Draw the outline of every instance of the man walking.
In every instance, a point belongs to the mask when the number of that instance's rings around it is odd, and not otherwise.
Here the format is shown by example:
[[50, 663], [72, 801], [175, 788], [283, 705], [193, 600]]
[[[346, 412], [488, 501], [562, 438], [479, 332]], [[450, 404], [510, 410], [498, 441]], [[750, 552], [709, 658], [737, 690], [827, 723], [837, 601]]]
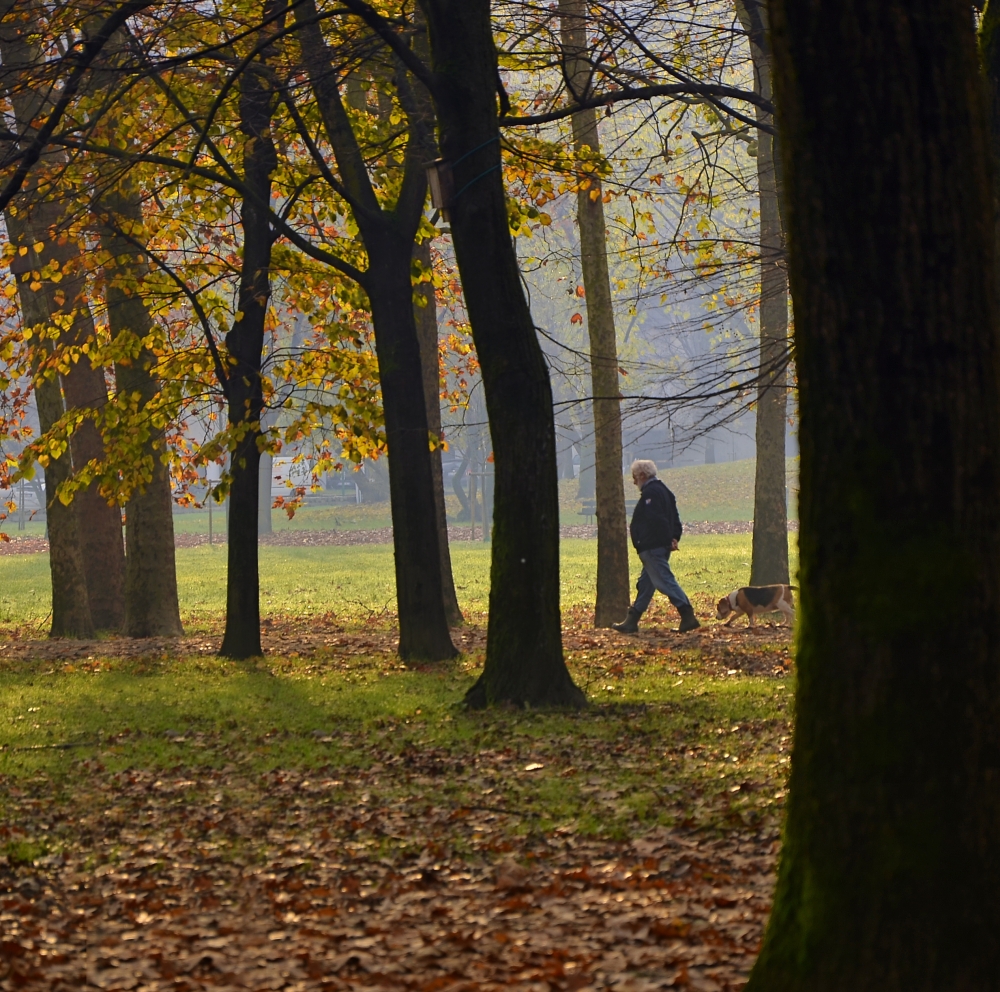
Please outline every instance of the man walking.
[[647, 460], [636, 460], [631, 467], [633, 483], [640, 489], [640, 498], [635, 508], [630, 526], [631, 539], [643, 566], [637, 585], [637, 596], [624, 622], [612, 625], [616, 631], [632, 634], [638, 632], [638, 621], [648, 606], [655, 590], [665, 594], [680, 614], [681, 620], [678, 632], [692, 631], [700, 626], [689, 600], [679, 585], [669, 566], [669, 556], [677, 547], [683, 531], [673, 494], [657, 476], [657, 468], [654, 462]]

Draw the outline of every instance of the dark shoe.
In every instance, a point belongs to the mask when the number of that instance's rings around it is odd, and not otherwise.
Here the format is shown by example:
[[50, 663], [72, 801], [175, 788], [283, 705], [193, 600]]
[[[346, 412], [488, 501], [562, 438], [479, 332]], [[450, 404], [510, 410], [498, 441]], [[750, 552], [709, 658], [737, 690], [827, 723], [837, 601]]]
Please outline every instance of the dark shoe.
[[622, 633], [630, 634], [634, 634], [638, 632], [638, 622], [641, 615], [634, 608], [629, 608], [626, 619], [621, 623], [612, 625], [612, 629]]
[[682, 633], [688, 632], [696, 629], [701, 626], [694, 614], [693, 608], [690, 604], [679, 608], [681, 621], [677, 632]]

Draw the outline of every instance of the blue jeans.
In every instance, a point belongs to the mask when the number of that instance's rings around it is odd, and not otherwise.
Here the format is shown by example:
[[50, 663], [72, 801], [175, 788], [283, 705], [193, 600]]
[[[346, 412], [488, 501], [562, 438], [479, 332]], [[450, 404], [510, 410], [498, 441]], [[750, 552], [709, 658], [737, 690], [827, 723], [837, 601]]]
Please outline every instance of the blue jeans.
[[637, 596], [632, 608], [640, 615], [644, 613], [652, 599], [655, 590], [667, 596], [672, 605], [677, 608], [690, 605], [690, 601], [679, 585], [669, 566], [670, 551], [665, 548], [659, 548], [638, 552], [643, 568], [637, 583]]

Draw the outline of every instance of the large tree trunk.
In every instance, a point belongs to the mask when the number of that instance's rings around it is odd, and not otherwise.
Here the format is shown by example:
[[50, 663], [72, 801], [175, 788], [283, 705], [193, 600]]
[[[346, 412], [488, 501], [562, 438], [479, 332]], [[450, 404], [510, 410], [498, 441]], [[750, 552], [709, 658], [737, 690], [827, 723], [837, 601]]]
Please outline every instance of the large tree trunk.
[[409, 107], [409, 135], [400, 190], [394, 209], [385, 209], [375, 194], [364, 158], [345, 110], [331, 63], [332, 56], [323, 39], [313, 1], [308, 0], [295, 9], [301, 28], [299, 35], [309, 77], [342, 180], [355, 200], [354, 215], [367, 251], [369, 266], [362, 278], [370, 302], [384, 408], [390, 482], [400, 638], [399, 653], [404, 660], [444, 660], [457, 654], [450, 635], [442, 590], [443, 560], [430, 445], [430, 435], [412, 287], [412, 252], [426, 197], [424, 166], [428, 158], [429, 108]]
[[[121, 586], [123, 559], [120, 512], [100, 498], [95, 482], [66, 506], [58, 499], [55, 489], [72, 475], [74, 460], [78, 463], [103, 456], [103, 445], [93, 422], [88, 420], [71, 439], [71, 449], [45, 467], [47, 517], [53, 590], [53, 636], [91, 636], [94, 626], [112, 628], [121, 622]], [[83, 279], [77, 268], [80, 252], [74, 239], [59, 236], [64, 226], [64, 206], [39, 192], [39, 170], [5, 215], [12, 243], [20, 243], [26, 254], [14, 257], [11, 269], [18, 276], [58, 262], [61, 280], [59, 284], [44, 279], [38, 291], [32, 291], [29, 283], [18, 283], [24, 325], [51, 327], [56, 317], [71, 319], [67, 342], [80, 344], [93, 334], [93, 321], [83, 292]], [[61, 379], [51, 376], [39, 380], [37, 373], [55, 347], [36, 338], [34, 368], [36, 375], [36, 400], [42, 432], [49, 430], [70, 406], [100, 406], [107, 396], [102, 369], [93, 369], [85, 356]], [[39, 30], [33, 10], [20, 19], [11, 17], [14, 0], [0, 2], [0, 56], [7, 72], [30, 71], [40, 57], [35, 39]], [[10, 84], [17, 132], [28, 138], [45, 109], [49, 95], [44, 88], [21, 86], [12, 77]], [[47, 156], [42, 162], [57, 168], [60, 163]], [[35, 243], [44, 246], [39, 254], [34, 251]]]
[[377, 289], [370, 294], [385, 422], [395, 552], [395, 567], [400, 634], [399, 653], [403, 659], [444, 660], [457, 654], [450, 637], [443, 598], [439, 530], [433, 480], [427, 412], [414, 310], [411, 268], [413, 241], [388, 232], [383, 240], [371, 224], [365, 237], [370, 261], [369, 273]]
[[429, 24], [437, 109], [444, 156], [455, 163], [455, 197], [450, 208], [452, 232], [474, 339], [481, 366], [494, 451], [496, 479], [487, 653], [484, 673], [466, 697], [472, 707], [502, 702], [534, 706], [583, 704], [585, 696], [573, 683], [563, 659], [559, 602], [559, 525], [554, 422], [550, 378], [524, 294], [508, 223], [502, 177], [497, 106], [498, 61], [491, 31], [489, 0], [421, 0]]
[[[440, 404], [440, 373], [436, 297], [433, 284], [427, 281], [418, 286], [415, 293], [424, 299], [424, 305], [414, 307], [429, 431], [440, 439], [443, 435]], [[460, 626], [465, 622], [457, 600], [450, 556], [446, 507], [444, 495], [441, 449], [437, 448], [431, 455], [435, 504], [441, 567], [442, 591], [445, 612], [450, 626]], [[430, 241], [426, 240], [414, 247], [414, 255], [425, 271], [431, 271], [432, 265]]]
[[[117, 504], [111, 504], [100, 494], [96, 480], [73, 497], [79, 519], [82, 550], [92, 619], [97, 629], [118, 630], [124, 625], [125, 561], [121, 511]], [[104, 410], [108, 401], [108, 391], [103, 369], [93, 367], [88, 359], [82, 357], [62, 378], [64, 396], [67, 409]], [[88, 417], [74, 432], [71, 443], [74, 470], [79, 471], [91, 460], [102, 461], [105, 455], [103, 439], [95, 423]], [[80, 302], [71, 336], [72, 344], [79, 345], [94, 340], [96, 335], [90, 308]], [[72, 280], [64, 279], [61, 285], [70, 293]]]
[[[76, 503], [65, 504], [57, 497], [57, 488], [72, 475], [71, 455], [68, 449], [58, 458], [49, 460], [44, 469], [46, 522], [50, 548], [50, 570], [52, 593], [52, 610], [50, 635], [54, 637], [93, 637], [94, 631], [90, 608]], [[47, 246], [40, 256], [31, 248], [43, 235], [28, 221], [31, 203], [29, 194], [14, 200], [14, 211], [5, 211], [7, 233], [13, 246], [27, 249], [25, 255], [15, 254], [11, 262], [11, 270], [17, 282], [23, 327], [28, 328], [48, 327], [59, 307], [53, 297], [55, 285], [46, 280], [40, 289], [32, 290], [30, 280], [22, 281], [22, 274], [42, 269], [46, 264], [51, 242], [41, 241]], [[36, 350], [31, 364], [36, 377], [34, 388], [40, 431], [45, 434], [66, 413], [58, 376], [42, 376], [42, 366], [52, 353], [52, 346], [36, 335]], [[6, 63], [8, 55], [4, 45], [3, 54]]]
[[[124, 624], [125, 559], [121, 511], [117, 504], [111, 504], [100, 494], [96, 480], [73, 497], [80, 523], [80, 531], [91, 613], [95, 628], [117, 630]], [[63, 391], [67, 409], [103, 410], [108, 404], [108, 391], [103, 368], [93, 366], [88, 358], [83, 357], [62, 376]], [[97, 337], [92, 314], [82, 295], [85, 290], [82, 274], [77, 278], [64, 278], [61, 285], [68, 299], [77, 298], [75, 320], [64, 343], [79, 346]], [[87, 417], [72, 435], [71, 444], [74, 470], [78, 471], [91, 461], [102, 461], [105, 455], [103, 439], [97, 425]], [[68, 241], [66, 246], [55, 245], [55, 254], [72, 243]], [[68, 259], [71, 266], [77, 259]], [[74, 246], [75, 256], [80, 251]]]
[[[265, 324], [271, 293], [270, 270], [273, 237], [268, 212], [271, 196], [271, 175], [278, 161], [270, 130], [276, 95], [265, 81], [266, 68], [259, 73], [245, 69], [240, 78], [240, 126], [244, 136], [244, 182], [250, 193], [242, 202], [243, 253], [239, 293], [239, 315], [225, 339], [229, 358], [228, 405], [230, 426], [245, 425], [245, 431], [232, 453], [228, 519], [228, 556], [226, 628], [220, 652], [225, 657], [243, 659], [261, 655], [258, 542], [260, 431], [263, 397], [261, 373]], [[264, 44], [264, 31], [275, 32], [281, 19], [275, 19], [261, 32], [259, 60], [264, 64], [274, 50]], [[262, 21], [273, 17], [285, 0], [267, 0], [262, 5]]]
[[[148, 424], [143, 429], [148, 433], [141, 450], [149, 472], [147, 483], [131, 494], [126, 507], [126, 553], [124, 591], [124, 632], [131, 637], [178, 636], [182, 634], [176, 575], [172, 498], [168, 466], [161, 460], [165, 450], [163, 432]], [[145, 339], [154, 327], [139, 289], [149, 270], [134, 240], [141, 230], [142, 214], [140, 199], [123, 178], [119, 186], [106, 194], [100, 206], [101, 245], [109, 257], [105, 267], [107, 312], [110, 334], [120, 344]], [[140, 409], [145, 409], [160, 388], [152, 370], [156, 359], [146, 347], [140, 347], [134, 360], [116, 362], [116, 385], [119, 392], [140, 397]]]
[[1000, 845], [1000, 645], [995, 628], [1000, 602], [1000, 451], [992, 435], [1000, 415], [1000, 363], [988, 147], [971, 12], [960, 0], [845, 0], [835, 3], [772, 0], [775, 86], [785, 164], [789, 249], [801, 415], [801, 601], [795, 734], [787, 824], [772, 918], [747, 992], [974, 992], [996, 988], [1000, 969]]
[[[593, 404], [596, 508], [598, 539], [595, 627], [609, 627], [623, 618], [630, 603], [629, 558], [622, 460], [621, 402], [616, 333], [606, 249], [607, 232], [603, 207], [603, 188], [596, 170], [588, 185], [577, 193], [577, 219], [580, 233], [581, 259], [589, 335]], [[585, 0], [559, 0], [565, 79], [576, 99], [586, 98], [590, 87]], [[575, 113], [572, 119], [575, 150], [597, 161], [601, 154], [597, 113], [593, 108]]]
[[[763, 128], [758, 130], [757, 164], [759, 197], [760, 239], [759, 377], [757, 390], [755, 494], [751, 568], [751, 585], [763, 585], [789, 582], [785, 448], [787, 408], [788, 292], [775, 157], [777, 146], [774, 136]], [[758, 0], [736, 0], [737, 11], [749, 41], [754, 70], [754, 90], [765, 99], [772, 100], [771, 62], [764, 11]], [[758, 106], [756, 113], [759, 124], [774, 128], [773, 116]]]

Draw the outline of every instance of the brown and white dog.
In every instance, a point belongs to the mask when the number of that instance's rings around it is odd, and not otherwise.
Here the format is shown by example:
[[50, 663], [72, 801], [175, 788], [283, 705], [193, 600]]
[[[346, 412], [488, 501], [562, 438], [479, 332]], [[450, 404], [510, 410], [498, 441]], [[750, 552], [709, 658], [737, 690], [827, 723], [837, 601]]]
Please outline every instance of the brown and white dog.
[[790, 626], [794, 618], [794, 607], [792, 593], [793, 586], [780, 584], [756, 587], [748, 586], [733, 591], [727, 596], [720, 599], [717, 605], [717, 619], [730, 618], [725, 626], [730, 626], [739, 615], [747, 614], [749, 621], [749, 627], [754, 627], [755, 613], [763, 613], [781, 611]]

